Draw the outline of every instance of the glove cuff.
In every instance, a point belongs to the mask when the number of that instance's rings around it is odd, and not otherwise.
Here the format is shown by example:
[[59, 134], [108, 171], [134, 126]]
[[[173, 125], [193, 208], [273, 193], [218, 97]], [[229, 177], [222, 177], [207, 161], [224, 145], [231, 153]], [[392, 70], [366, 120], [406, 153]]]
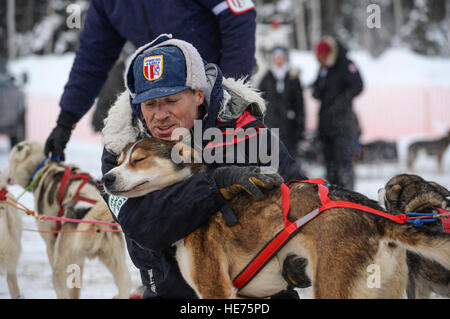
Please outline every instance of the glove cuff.
[[75, 114], [61, 110], [61, 111], [58, 117], [57, 122], [58, 125], [68, 129], [71, 130], [73, 129], [78, 121], [78, 119], [75, 115]]

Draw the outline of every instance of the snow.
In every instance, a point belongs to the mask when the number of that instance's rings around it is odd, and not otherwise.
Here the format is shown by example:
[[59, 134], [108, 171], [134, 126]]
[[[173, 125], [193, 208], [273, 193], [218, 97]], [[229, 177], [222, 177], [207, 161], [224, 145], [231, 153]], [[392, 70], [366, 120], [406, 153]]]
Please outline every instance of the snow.
[[[367, 88], [380, 87], [394, 88], [398, 86], [411, 88], [431, 86], [450, 87], [450, 59], [425, 58], [402, 49], [387, 50], [377, 61], [364, 52], [352, 52], [350, 55], [362, 72]], [[54, 119], [58, 111], [57, 102], [63, 91], [74, 57], [73, 53], [64, 55], [32, 56], [18, 60], [8, 66], [15, 75], [27, 72], [29, 81], [23, 86], [31, 101], [37, 96], [45, 99], [35, 101], [51, 101], [52, 105], [43, 105], [39, 102], [29, 105], [37, 112], [42, 112], [44, 106], [52, 110]], [[22, 294], [27, 298], [56, 298], [52, 284], [50, 267], [45, 250], [45, 245], [39, 234], [34, 232], [24, 231], [22, 239], [23, 248], [17, 272]], [[377, 191], [393, 175], [406, 172], [405, 155], [407, 145], [416, 138], [422, 137], [422, 134], [397, 137], [400, 160], [398, 164], [357, 165], [356, 170], [356, 190], [373, 199], [377, 199]], [[97, 178], [101, 176], [100, 163], [102, 148], [100, 139], [89, 133], [83, 134], [74, 133], [66, 149], [67, 162], [74, 163]], [[110, 274], [104, 265], [98, 260], [86, 260], [81, 293], [81, 298], [112, 298], [117, 291]], [[420, 153], [417, 164], [417, 173], [426, 179], [435, 181], [450, 189], [450, 154], [448, 150], [444, 158], [444, 175], [436, 173], [435, 159]], [[318, 65], [313, 54], [293, 50], [291, 63], [301, 68], [302, 82], [306, 85], [312, 83], [316, 76]], [[28, 138], [43, 141], [54, 124], [54, 120], [46, 122], [35, 118], [27, 118], [28, 122], [32, 121], [41, 123], [41, 126], [29, 134]], [[0, 171], [7, 167], [8, 155], [8, 144], [6, 138], [0, 136]], [[140, 286], [140, 276], [128, 256], [127, 258], [134, 288]], [[5, 275], [3, 272], [0, 276], [0, 298], [9, 298]], [[323, 167], [313, 166], [306, 172], [309, 177], [323, 177], [324, 173]], [[23, 215], [23, 228], [36, 229], [34, 218]], [[26, 193], [22, 199], [23, 204], [32, 210], [34, 206], [31, 193]], [[16, 185], [8, 189], [16, 196], [22, 193], [22, 189]], [[311, 298], [311, 290], [307, 289], [301, 292], [302, 298]], [[89, 131], [88, 126], [78, 125], [77, 130]]]

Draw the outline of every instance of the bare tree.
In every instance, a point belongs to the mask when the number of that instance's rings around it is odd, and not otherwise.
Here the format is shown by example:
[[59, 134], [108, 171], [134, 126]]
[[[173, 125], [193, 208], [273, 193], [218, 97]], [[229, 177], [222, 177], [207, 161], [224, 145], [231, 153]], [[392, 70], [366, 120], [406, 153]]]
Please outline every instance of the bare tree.
[[[52, 36], [54, 35], [50, 36], [45, 46], [44, 50], [44, 54], [48, 54], [52, 53], [54, 40]], [[54, 15], [55, 13], [53, 0], [47, 0], [46, 14], [48, 17]]]
[[11, 60], [15, 58], [16, 56], [16, 51], [15, 36], [16, 32], [15, 17], [15, 0], [7, 0], [7, 12], [6, 21], [7, 27], [8, 49], [8, 58]]
[[297, 40], [297, 45], [299, 50], [307, 50], [308, 48], [307, 42], [306, 25], [306, 19], [304, 7], [304, 0], [294, 0], [293, 2], [295, 13], [295, 21]]
[[402, 0], [393, 0], [392, 3], [393, 3], [394, 23], [395, 31], [395, 35], [399, 38], [401, 38], [401, 28], [403, 24], [404, 20], [403, 9], [403, 5]]
[[321, 15], [322, 17], [321, 6], [321, 1], [319, 0], [311, 0], [309, 1], [310, 5], [310, 18], [311, 16], [310, 23], [310, 42], [311, 46], [313, 46], [319, 41], [322, 34], [321, 26], [322, 22]]

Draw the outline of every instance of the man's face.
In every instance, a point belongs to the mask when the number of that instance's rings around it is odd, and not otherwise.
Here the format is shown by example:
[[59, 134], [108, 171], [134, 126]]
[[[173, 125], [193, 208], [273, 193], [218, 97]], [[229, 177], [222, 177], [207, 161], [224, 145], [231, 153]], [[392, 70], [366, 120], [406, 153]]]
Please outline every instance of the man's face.
[[327, 54], [319, 54], [321, 55], [317, 55], [317, 59], [321, 65], [322, 67], [326, 67]]
[[141, 103], [141, 111], [151, 135], [157, 138], [165, 140], [171, 140], [171, 135], [174, 130], [178, 128], [185, 128], [189, 130], [193, 127], [195, 121], [198, 117], [198, 107], [203, 103], [204, 97], [203, 92], [199, 91], [186, 90], [179, 93], [165, 97], [153, 99]]
[[287, 58], [284, 55], [278, 54], [274, 56], [272, 61], [275, 66], [281, 67], [287, 62]]

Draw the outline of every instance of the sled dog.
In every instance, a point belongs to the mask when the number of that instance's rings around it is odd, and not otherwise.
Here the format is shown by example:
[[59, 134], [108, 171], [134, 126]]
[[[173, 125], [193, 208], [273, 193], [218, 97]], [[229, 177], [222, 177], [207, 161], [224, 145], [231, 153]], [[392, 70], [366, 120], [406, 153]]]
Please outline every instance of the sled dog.
[[429, 156], [436, 157], [437, 163], [437, 168], [439, 173], [443, 173], [443, 158], [446, 151], [450, 142], [450, 129], [446, 136], [436, 140], [424, 141], [418, 141], [411, 143], [408, 147], [407, 163], [409, 171], [413, 171], [414, 167], [414, 163], [417, 157], [422, 150]]
[[[393, 177], [388, 181], [384, 188], [380, 190], [380, 200], [385, 205], [387, 210], [392, 213], [417, 212], [426, 212], [436, 207], [448, 209], [450, 203], [446, 197], [450, 196], [450, 192], [442, 186], [434, 182], [429, 182], [416, 175], [402, 174]], [[407, 251], [408, 278], [407, 293], [408, 298], [413, 299], [417, 298], [420, 299], [429, 298], [431, 291], [444, 297], [450, 298], [450, 271], [435, 261], [430, 260], [411, 251]], [[444, 232], [442, 221], [437, 221], [428, 224], [426, 223], [421, 226], [433, 231]]]
[[[312, 282], [314, 298], [402, 298], [407, 282], [398, 279], [400, 270], [406, 273], [399, 278], [406, 278], [407, 269], [397, 262], [399, 258], [405, 258], [404, 248], [424, 256], [450, 269], [450, 235], [442, 232], [421, 229], [395, 223], [390, 220], [349, 208], [333, 208], [325, 211], [308, 223], [286, 244], [277, 253], [251, 281], [238, 292], [241, 296], [262, 297], [272, 295], [287, 288], [287, 283], [282, 276], [282, 265], [287, 256], [301, 256], [307, 259], [306, 273]], [[234, 197], [229, 204], [238, 218], [238, 224], [228, 227], [221, 213], [216, 214], [205, 224], [184, 238], [176, 242], [176, 258], [183, 277], [201, 298], [232, 298], [238, 296], [232, 281], [257, 253], [264, 246], [284, 227], [280, 187], [265, 191], [265, 198], [258, 201], [245, 194]], [[193, 174], [208, 169], [202, 164], [174, 163], [170, 154], [178, 154], [188, 162], [192, 162], [193, 149], [185, 144], [148, 138], [128, 145], [118, 159], [118, 166], [110, 170], [103, 178], [106, 192], [114, 196], [134, 197], [158, 190], [188, 178]], [[299, 182], [290, 184], [290, 208], [288, 219], [292, 222], [318, 208], [320, 204], [317, 184]], [[331, 186], [328, 193], [331, 200], [346, 200], [382, 210], [378, 203], [358, 193]], [[374, 269], [380, 275], [372, 282]]]
[[[42, 172], [42, 176], [30, 191], [34, 194], [34, 210], [39, 214], [50, 216], [58, 216], [61, 210], [64, 209], [63, 217], [108, 222], [113, 222], [111, 214], [98, 189], [97, 185], [91, 177], [80, 190], [79, 186], [84, 182], [82, 178], [70, 178], [66, 180], [65, 188], [61, 189], [61, 184], [66, 173], [77, 174], [83, 173], [79, 168], [73, 165], [65, 165], [55, 162], [51, 162], [36, 172], [45, 159], [43, 143], [23, 141], [12, 149], [9, 157], [8, 180], [9, 184], [17, 184], [25, 188], [30, 184], [34, 173]], [[123, 236], [120, 232], [100, 232], [106, 230], [114, 228], [114, 226], [66, 222], [61, 224], [59, 233], [55, 233], [58, 229], [58, 223], [54, 221], [37, 221], [36, 224], [41, 236], [45, 241], [48, 258], [53, 271], [52, 278], [54, 287], [58, 298], [80, 298], [80, 287], [67, 287], [68, 266], [73, 264], [79, 266], [81, 275], [85, 258], [99, 258], [113, 275], [114, 281], [118, 289], [118, 298], [128, 298], [131, 281], [125, 258], [125, 246]], [[76, 194], [80, 198], [86, 198], [97, 202], [93, 203], [77, 199]]]
[[[21, 295], [16, 273], [16, 271], [21, 251], [22, 222], [21, 217], [17, 211], [17, 209], [7, 205], [5, 201], [0, 201], [0, 269], [5, 270], [6, 272], [6, 278], [11, 298], [19, 298]], [[6, 190], [7, 184], [7, 180], [6, 175], [0, 172], [0, 190]], [[10, 193], [8, 196], [12, 196]]]

